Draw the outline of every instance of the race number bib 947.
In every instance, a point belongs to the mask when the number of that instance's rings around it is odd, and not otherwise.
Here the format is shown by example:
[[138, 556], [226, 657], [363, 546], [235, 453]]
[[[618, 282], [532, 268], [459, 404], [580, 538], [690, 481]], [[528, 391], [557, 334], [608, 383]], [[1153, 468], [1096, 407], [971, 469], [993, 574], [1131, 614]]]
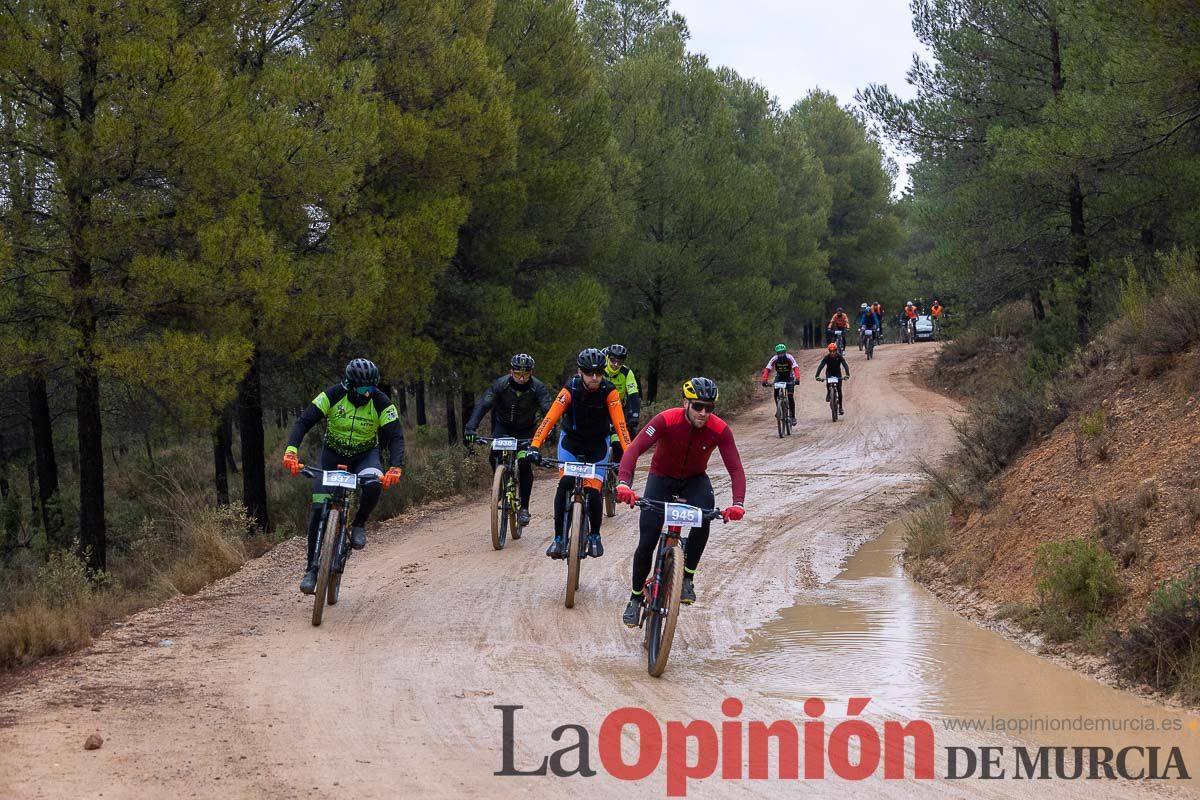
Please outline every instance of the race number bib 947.
[[575, 462], [566, 462], [563, 466], [565, 475], [567, 476], [588, 479], [596, 478], [596, 465], [587, 463]]

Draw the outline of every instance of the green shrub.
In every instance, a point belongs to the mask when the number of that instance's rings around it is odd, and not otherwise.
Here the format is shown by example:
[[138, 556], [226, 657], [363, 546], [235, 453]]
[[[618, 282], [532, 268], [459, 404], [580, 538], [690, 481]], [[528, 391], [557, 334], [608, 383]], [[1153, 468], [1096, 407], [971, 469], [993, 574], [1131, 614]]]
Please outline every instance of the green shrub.
[[947, 526], [947, 508], [938, 502], [916, 513], [905, 523], [904, 544], [904, 556], [906, 560], [918, 562], [928, 559], [936, 559], [942, 557], [950, 549], [950, 538]]
[[1112, 637], [1112, 657], [1127, 678], [1149, 685], [1161, 691], [1178, 693], [1185, 702], [1200, 703], [1200, 568], [1194, 568], [1187, 576], [1162, 584], [1153, 594], [1142, 619], [1131, 625], [1125, 635]]
[[1104, 408], [1099, 408], [1094, 411], [1082, 413], [1079, 420], [1079, 433], [1087, 440], [1093, 440], [1097, 439], [1105, 433], [1106, 427], [1106, 416]]
[[1140, 533], [1144, 529], [1150, 510], [1156, 505], [1158, 497], [1157, 490], [1152, 482], [1144, 482], [1133, 494], [1118, 498], [1093, 501], [1097, 522], [1097, 535], [1106, 550], [1119, 560], [1123, 567], [1128, 567], [1140, 553]]
[[1035, 557], [1034, 572], [1042, 616], [1054, 638], [1073, 639], [1089, 614], [1103, 614], [1123, 590], [1116, 576], [1116, 567], [1112, 556], [1094, 542], [1080, 538], [1072, 538], [1059, 542], [1049, 542], [1038, 546]]

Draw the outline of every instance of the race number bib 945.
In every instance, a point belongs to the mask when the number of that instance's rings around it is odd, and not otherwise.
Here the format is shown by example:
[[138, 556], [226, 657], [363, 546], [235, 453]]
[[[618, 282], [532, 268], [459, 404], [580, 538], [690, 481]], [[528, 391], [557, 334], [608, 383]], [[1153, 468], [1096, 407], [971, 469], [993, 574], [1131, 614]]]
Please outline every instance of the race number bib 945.
[[700, 508], [684, 504], [667, 503], [664, 512], [665, 523], [668, 525], [684, 527], [700, 527], [703, 523], [703, 514]]

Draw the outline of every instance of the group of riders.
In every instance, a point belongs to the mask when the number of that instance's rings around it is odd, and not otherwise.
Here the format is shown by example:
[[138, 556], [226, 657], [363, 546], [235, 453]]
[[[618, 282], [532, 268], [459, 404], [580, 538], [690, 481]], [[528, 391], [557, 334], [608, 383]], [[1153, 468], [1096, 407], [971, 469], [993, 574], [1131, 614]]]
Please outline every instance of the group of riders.
[[[540, 449], [558, 425], [557, 461], [594, 463], [600, 476], [610, 469], [618, 469], [617, 500], [632, 507], [640, 499], [632, 487], [634, 470], [641, 455], [654, 448], [644, 492], [645, 500], [680, 501], [702, 508], [714, 508], [715, 496], [706, 470], [712, 453], [719, 450], [731, 479], [732, 503], [720, 513], [725, 522], [743, 519], [746, 478], [730, 427], [714, 413], [720, 392], [714, 380], [696, 376], [682, 385], [682, 406], [658, 413], [644, 427], [640, 425], [641, 400], [636, 377], [626, 363], [628, 349], [619, 343], [603, 348], [586, 348], [576, 357], [576, 372], [552, 399], [546, 385], [533, 375], [536, 361], [525, 352], [511, 356], [508, 372], [489, 385], [464, 424], [464, 442], [473, 444], [484, 416], [490, 413], [492, 435], [531, 442], [518, 456], [518, 523], [523, 527], [531, 521], [532, 465], [542, 463]], [[403, 473], [405, 447], [399, 412], [381, 387], [378, 366], [363, 357], [346, 364], [343, 380], [317, 395], [294, 423], [282, 462], [292, 476], [300, 473], [299, 446], [310, 429], [324, 418], [326, 430], [319, 460], [321, 470], [343, 469], [374, 480], [364, 482], [357, 512], [351, 523], [351, 547], [361, 550], [366, 544], [365, 526], [384, 488], [396, 485]], [[641, 510], [639, 541], [633, 558], [630, 600], [621, 617], [626, 626], [637, 627], [643, 588], [664, 521], [662, 506], [651, 504]], [[826, 329], [828, 344], [814, 377], [837, 377], [838, 403], [844, 415], [843, 385], [851, 376], [843, 352], [850, 321], [843, 308], [837, 308]], [[763, 386], [785, 382], [791, 424], [795, 424], [794, 386], [800, 378], [800, 364], [781, 342], [761, 374]], [[312, 503], [307, 532], [307, 566], [299, 589], [312, 595], [318, 578], [315, 551], [323, 505], [329, 497], [319, 476], [313, 479]], [[554, 503], [553, 538], [545, 554], [554, 559], [565, 558], [564, 523], [574, 479], [561, 471]], [[708, 539], [710, 522], [706, 521], [687, 538], [682, 603], [695, 603], [694, 576]], [[590, 520], [586, 557], [603, 556], [601, 478], [585, 480]], [[860, 332], [878, 336], [883, 324], [883, 305], [862, 303], [856, 322]], [[387, 442], [389, 466], [384, 472], [379, 442]], [[915, 319], [918, 312], [911, 300], [903, 310], [905, 319]], [[939, 319], [944, 311], [935, 299], [932, 314]]]
[[[618, 469], [617, 500], [632, 507], [640, 500], [631, 483], [639, 457], [654, 448], [644, 493], [645, 500], [678, 501], [704, 509], [715, 507], [714, 492], [706, 471], [710, 456], [719, 450], [732, 482], [732, 503], [720, 513], [725, 522], [743, 519], [746, 477], [730, 427], [714, 413], [719, 394], [715, 381], [697, 376], [682, 384], [683, 405], [657, 414], [640, 428], [640, 395], [634, 373], [624, 364], [629, 351], [615, 343], [604, 349], [588, 348], [577, 354], [575, 374], [552, 400], [545, 384], [533, 376], [535, 360], [525, 352], [511, 356], [508, 373], [495, 380], [485, 391], [465, 424], [464, 441], [474, 443], [483, 415], [491, 413], [492, 435], [531, 441], [529, 447], [518, 454], [518, 523], [529, 523], [533, 464], [542, 463], [540, 449], [558, 425], [557, 461], [595, 463], [599, 476], [609, 469]], [[381, 480], [365, 483], [351, 530], [351, 547], [362, 550], [366, 543], [365, 525], [380, 496], [381, 489], [400, 481], [404, 459], [404, 439], [395, 405], [379, 387], [379, 370], [371, 361], [359, 358], [346, 365], [343, 380], [318, 395], [296, 421], [283, 458], [283, 466], [294, 475], [300, 474], [299, 447], [306, 433], [321, 419], [326, 419], [326, 433], [319, 459], [322, 470], [338, 468]], [[630, 600], [621, 617], [628, 627], [638, 626], [642, 593], [665, 517], [661, 505], [641, 510], [639, 542], [633, 557]], [[312, 595], [318, 578], [315, 551], [322, 506], [328, 497], [319, 478], [314, 478], [308, 536], [307, 566], [299, 589]], [[681, 602], [695, 602], [694, 575], [707, 542], [710, 524], [707, 520], [688, 537]], [[568, 499], [575, 480], [561, 472], [554, 503], [554, 537], [545, 555], [558, 559], [565, 558], [564, 529]], [[601, 479], [587, 479], [584, 487], [589, 496], [590, 530], [585, 555], [594, 558], [603, 556]], [[388, 441], [390, 469], [382, 471], [379, 441]]]

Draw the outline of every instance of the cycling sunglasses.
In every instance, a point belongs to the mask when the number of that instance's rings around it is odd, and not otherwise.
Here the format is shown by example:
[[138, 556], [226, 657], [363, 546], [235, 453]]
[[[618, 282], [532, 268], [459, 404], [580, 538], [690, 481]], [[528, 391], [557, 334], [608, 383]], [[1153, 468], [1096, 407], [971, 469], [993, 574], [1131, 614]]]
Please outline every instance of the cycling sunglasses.
[[604, 374], [604, 369], [582, 369], [581, 367], [580, 371], [583, 375], [594, 376], [600, 376]]
[[365, 386], [358, 386], [354, 387], [354, 391], [358, 394], [362, 396], [366, 396], [370, 394], [375, 391], [376, 387], [371, 385], [367, 385]]
[[528, 378], [532, 375], [530, 370], [522, 370], [512, 369], [511, 374], [515, 377], [524, 378]]
[[693, 400], [690, 405], [692, 409], [699, 412], [710, 413], [714, 410], [715, 404], [713, 403]]

